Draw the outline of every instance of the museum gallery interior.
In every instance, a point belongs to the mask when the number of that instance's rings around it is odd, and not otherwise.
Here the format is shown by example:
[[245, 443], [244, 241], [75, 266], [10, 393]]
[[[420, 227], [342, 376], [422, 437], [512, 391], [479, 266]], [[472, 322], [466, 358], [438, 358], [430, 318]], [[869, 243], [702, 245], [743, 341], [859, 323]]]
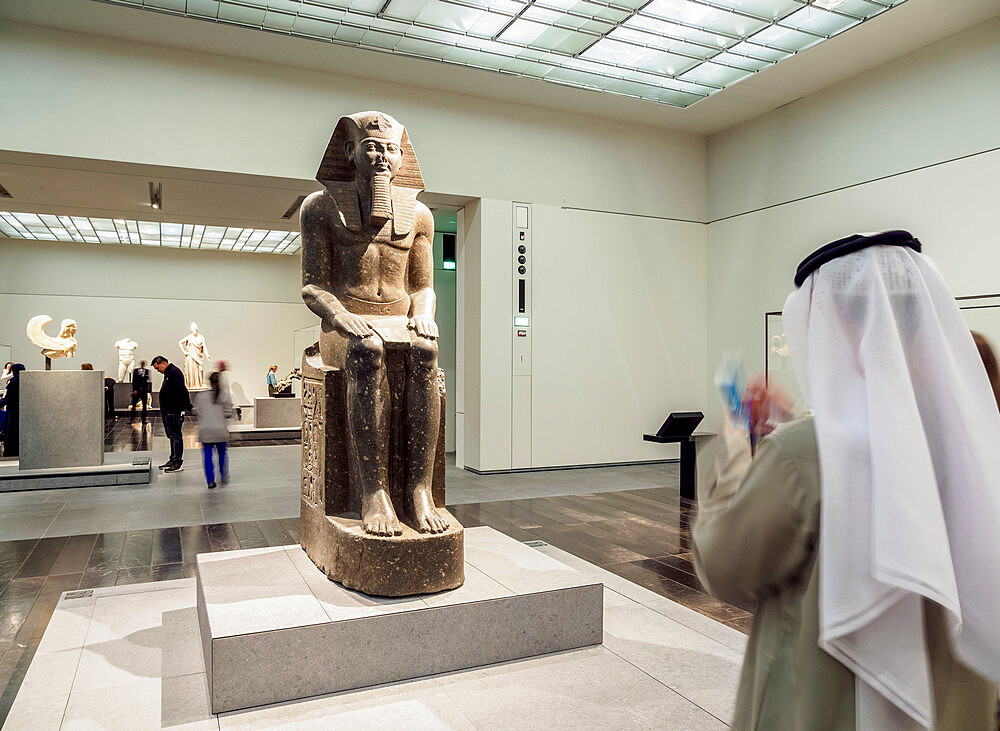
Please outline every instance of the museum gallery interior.
[[314, 728], [984, 729], [1000, 729], [1000, 476], [991, 467], [1000, 439], [1000, 228], [1000, 2], [989, 0], [9, 0], [0, 3], [0, 718], [4, 729]]

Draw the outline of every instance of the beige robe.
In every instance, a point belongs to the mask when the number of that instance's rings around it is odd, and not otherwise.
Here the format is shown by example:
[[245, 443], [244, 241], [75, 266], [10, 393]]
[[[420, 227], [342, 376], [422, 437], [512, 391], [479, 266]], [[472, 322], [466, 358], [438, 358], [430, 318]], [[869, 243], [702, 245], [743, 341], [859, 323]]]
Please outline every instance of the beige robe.
[[[721, 435], [706, 456], [698, 491], [699, 513], [693, 529], [693, 557], [699, 578], [713, 596], [733, 604], [758, 604], [741, 675], [733, 728], [771, 730], [855, 729], [855, 678], [851, 672], [819, 647], [819, 582], [817, 566], [821, 487], [816, 437], [812, 418], [805, 418], [786, 424], [761, 441], [753, 462], [746, 438], [736, 433]], [[997, 689], [952, 658], [942, 613], [935, 604], [925, 602], [927, 636], [935, 688], [937, 729], [968, 731], [996, 729]]]

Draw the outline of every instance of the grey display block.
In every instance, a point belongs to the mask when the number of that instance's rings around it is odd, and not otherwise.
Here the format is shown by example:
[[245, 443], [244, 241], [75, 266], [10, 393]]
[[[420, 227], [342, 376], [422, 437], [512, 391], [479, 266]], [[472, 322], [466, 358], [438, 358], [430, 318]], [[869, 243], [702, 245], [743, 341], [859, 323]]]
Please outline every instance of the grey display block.
[[564, 564], [486, 526], [465, 530], [466, 583], [460, 588], [435, 594], [391, 599], [361, 595], [327, 579], [297, 545], [206, 554], [197, 556], [197, 608], [212, 711], [216, 713], [502, 662], [602, 643], [604, 587]]
[[97, 466], [104, 463], [104, 371], [24, 371], [20, 377], [20, 448], [19, 466], [21, 470]]
[[26, 470], [20, 470], [18, 462], [8, 463], [0, 463], [0, 492], [6, 492], [66, 488], [91, 487], [118, 485], [149, 484], [151, 480], [151, 461], [147, 458], [136, 458], [130, 463], [80, 467]]
[[297, 397], [286, 398], [256, 397], [254, 401], [254, 427], [259, 428], [288, 427], [302, 427], [302, 399]]

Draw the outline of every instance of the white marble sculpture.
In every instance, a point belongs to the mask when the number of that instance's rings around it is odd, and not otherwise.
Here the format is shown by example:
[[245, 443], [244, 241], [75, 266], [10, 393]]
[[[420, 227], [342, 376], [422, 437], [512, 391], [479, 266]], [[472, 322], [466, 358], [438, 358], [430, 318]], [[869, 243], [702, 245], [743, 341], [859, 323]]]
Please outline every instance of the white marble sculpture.
[[44, 332], [45, 326], [53, 320], [48, 315], [39, 315], [31, 318], [26, 325], [26, 333], [28, 338], [32, 343], [40, 348], [47, 360], [64, 356], [70, 358], [74, 357], [77, 346], [75, 335], [77, 331], [77, 324], [75, 320], [65, 318], [62, 322], [59, 335], [55, 337], [49, 335]]
[[134, 355], [139, 344], [128, 336], [116, 342], [115, 347], [118, 351], [119, 360], [118, 375], [118, 381], [123, 382], [130, 381], [134, 367]]
[[191, 322], [190, 331], [184, 338], [179, 341], [179, 345], [184, 356], [184, 364], [183, 371], [186, 384], [189, 389], [204, 389], [204, 365], [210, 358], [204, 336], [199, 333], [197, 323]]

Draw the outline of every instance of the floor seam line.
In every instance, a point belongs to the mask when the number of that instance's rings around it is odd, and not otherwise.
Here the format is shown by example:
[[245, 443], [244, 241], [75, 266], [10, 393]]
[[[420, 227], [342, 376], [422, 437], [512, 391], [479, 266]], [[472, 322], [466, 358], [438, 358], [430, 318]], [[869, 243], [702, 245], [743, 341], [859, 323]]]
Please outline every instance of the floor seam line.
[[667, 689], [727, 726], [728, 728], [729, 724], [721, 719], [713, 713], [679, 691], [652, 675], [644, 669], [614, 650], [608, 647], [602, 642], [601, 646], [605, 649], [621, 659]]

